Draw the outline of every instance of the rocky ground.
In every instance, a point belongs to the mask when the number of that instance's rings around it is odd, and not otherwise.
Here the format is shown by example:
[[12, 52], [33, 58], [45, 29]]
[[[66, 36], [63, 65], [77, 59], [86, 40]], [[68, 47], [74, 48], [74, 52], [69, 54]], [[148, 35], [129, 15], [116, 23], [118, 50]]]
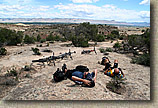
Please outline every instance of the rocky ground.
[[[108, 57], [113, 64], [114, 59], [118, 59], [119, 63], [119, 67], [121, 67], [124, 73], [126, 78], [125, 82], [124, 87], [121, 94], [118, 94], [111, 91], [106, 87], [107, 83], [111, 80], [111, 78], [103, 74], [102, 69], [105, 67], [97, 63], [100, 61], [104, 55], [97, 49], [101, 48], [112, 47], [114, 43], [107, 42], [103, 42], [99, 43], [96, 47], [97, 55], [93, 52], [89, 54], [80, 55], [82, 50], [93, 49], [93, 47], [85, 48], [78, 48], [71, 46], [67, 47], [65, 43], [56, 42], [52, 44], [48, 47], [46, 47], [46, 43], [42, 43], [44, 47], [38, 47], [41, 51], [47, 48], [53, 50], [55, 53], [55, 55], [59, 55], [60, 51], [62, 53], [66, 52], [70, 49], [78, 53], [72, 54], [73, 60], [69, 58], [63, 59], [65, 60], [60, 60], [56, 61], [56, 66], [50, 65], [49, 67], [46, 63], [46, 67], [40, 66], [43, 65], [39, 63], [35, 63], [31, 66], [34, 70], [28, 72], [24, 71], [20, 71], [21, 75], [19, 79], [14, 78], [14, 84], [5, 86], [4, 84], [4, 80], [0, 80], [0, 99], [7, 100], [150, 100], [150, 67], [146, 67], [141, 65], [135, 64], [130, 64], [131, 58], [124, 54], [120, 54], [113, 52], [109, 52]], [[1, 68], [0, 74], [1, 78], [5, 79], [5, 77], [7, 70], [14, 66], [17, 70], [21, 70], [24, 66], [31, 64], [32, 60], [39, 59], [45, 57], [51, 56], [53, 54], [46, 52], [42, 52], [42, 55], [33, 55], [33, 52], [31, 51], [31, 47], [36, 47], [35, 43], [34, 45], [16, 46], [10, 46], [5, 48], [8, 50], [8, 55], [0, 57], [0, 70]], [[99, 70], [98, 71], [97, 80], [96, 86], [92, 88], [83, 87], [75, 84], [68, 79], [58, 83], [52, 82], [52, 75], [59, 66], [60, 69], [65, 62], [68, 69], [72, 69], [79, 65], [87, 65], [91, 72], [95, 69]], [[26, 73], [30, 77], [26, 77]], [[18, 81], [18, 84], [15, 82]]]

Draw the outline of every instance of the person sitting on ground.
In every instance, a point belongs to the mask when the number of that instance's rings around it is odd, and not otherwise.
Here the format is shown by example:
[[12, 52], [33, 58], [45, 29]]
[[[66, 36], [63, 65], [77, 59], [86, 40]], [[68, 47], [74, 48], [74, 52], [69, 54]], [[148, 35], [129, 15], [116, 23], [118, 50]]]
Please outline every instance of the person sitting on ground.
[[124, 77], [124, 73], [122, 72], [121, 68], [118, 68], [118, 60], [114, 60], [114, 66], [113, 67], [109, 67], [109, 68], [105, 70], [104, 74], [113, 78], [115, 77], [115, 76], [119, 78], [123, 78]]
[[97, 73], [97, 69], [93, 70], [95, 71], [91, 73], [89, 72], [82, 72], [75, 70], [77, 71], [71, 72], [70, 71], [72, 70], [69, 70], [65, 69], [65, 75], [66, 73], [70, 73], [68, 76], [68, 78], [77, 84], [82, 85], [84, 85], [90, 87], [94, 87], [96, 82]]

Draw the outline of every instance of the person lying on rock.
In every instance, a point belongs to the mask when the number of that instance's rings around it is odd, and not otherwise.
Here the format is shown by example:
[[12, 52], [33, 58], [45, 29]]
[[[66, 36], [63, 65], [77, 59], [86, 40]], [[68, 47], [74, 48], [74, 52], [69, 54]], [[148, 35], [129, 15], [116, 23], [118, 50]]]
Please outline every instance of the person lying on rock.
[[[65, 69], [65, 74], [67, 77], [68, 78], [72, 81], [76, 83], [76, 84], [83, 85], [89, 87], [94, 87], [96, 82], [97, 73], [97, 69], [96, 69], [92, 72], [90, 73], [88, 68], [87, 71], [82, 71], [81, 69], [81, 71], [77, 69], [71, 70], [69, 70]], [[83, 66], [78, 66], [81, 67]]]
[[122, 72], [121, 68], [118, 68], [118, 60], [114, 60], [114, 64], [113, 67], [109, 67], [109, 68], [105, 70], [104, 74], [113, 78], [115, 77], [122, 78], [124, 77], [124, 73]]

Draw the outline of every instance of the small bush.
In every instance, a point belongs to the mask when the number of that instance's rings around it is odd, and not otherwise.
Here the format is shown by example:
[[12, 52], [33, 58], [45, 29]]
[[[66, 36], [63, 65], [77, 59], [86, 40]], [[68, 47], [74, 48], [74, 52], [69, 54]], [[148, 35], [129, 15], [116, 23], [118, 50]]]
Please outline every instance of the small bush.
[[6, 55], [7, 54], [7, 50], [5, 48], [1, 48], [0, 51], [0, 55]]
[[38, 45], [35, 46], [37, 47], [42, 47], [42, 44]]
[[24, 70], [25, 71], [30, 71], [31, 69], [32, 68], [28, 65], [25, 65]]
[[37, 40], [39, 43], [41, 39], [40, 35], [38, 35], [36, 40]]
[[42, 44], [40, 44], [39, 47], [42, 47]]
[[96, 40], [97, 42], [101, 42], [105, 41], [105, 36], [103, 35], [97, 35]]
[[33, 51], [35, 55], [41, 55], [41, 53], [40, 53], [38, 48], [32, 48], [32, 52]]
[[56, 35], [54, 38], [55, 41], [60, 41], [62, 39], [60, 37]]
[[61, 38], [60, 40], [61, 42], [65, 42], [68, 41], [64, 38]]
[[15, 68], [14, 67], [10, 69], [12, 70], [6, 70], [8, 71], [8, 75], [11, 76], [17, 76], [18, 74]]
[[42, 39], [41, 38], [40, 43], [42, 43], [46, 42], [46, 39]]
[[120, 48], [121, 46], [122, 45], [118, 42], [116, 42], [113, 47], [114, 48]]
[[124, 36], [122, 35], [118, 37], [120, 38], [118, 39], [123, 40], [124, 38]]
[[132, 59], [131, 63], [136, 63], [141, 65], [150, 66], [150, 55], [148, 54], [145, 54], [141, 55], [138, 57]]
[[112, 52], [113, 51], [112, 48], [106, 48], [107, 53], [108, 52]]
[[107, 51], [105, 49], [101, 48], [99, 49], [100, 53], [105, 53]]
[[49, 42], [45, 45], [48, 46], [49, 46]]
[[34, 37], [29, 37], [31, 36], [26, 35], [24, 39], [24, 43], [29, 44], [35, 43]]
[[79, 37], [75, 36], [77, 37], [74, 36], [72, 40], [72, 44], [76, 47], [88, 47], [89, 46], [88, 41], [88, 39], [84, 38], [86, 37], [78, 36]]
[[106, 87], [110, 90], [115, 93], [122, 94], [125, 92], [125, 85], [124, 87], [125, 83], [124, 80], [125, 82], [126, 78], [121, 78], [115, 77], [111, 79], [112, 80], [108, 82]]
[[54, 38], [51, 32], [50, 35], [45, 39], [48, 41], [54, 41]]

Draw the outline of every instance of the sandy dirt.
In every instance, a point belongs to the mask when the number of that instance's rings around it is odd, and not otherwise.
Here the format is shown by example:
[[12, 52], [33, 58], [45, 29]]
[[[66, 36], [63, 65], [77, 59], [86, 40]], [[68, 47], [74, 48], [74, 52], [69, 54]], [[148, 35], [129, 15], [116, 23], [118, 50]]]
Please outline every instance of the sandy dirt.
[[[9, 90], [5, 92], [5, 97], [3, 92], [1, 99], [6, 100], [150, 100], [150, 67], [146, 67], [141, 65], [135, 64], [130, 64], [131, 58], [124, 54], [120, 54], [113, 52], [109, 52], [109, 58], [112, 63], [117, 58], [119, 62], [119, 67], [122, 68], [126, 78], [125, 84], [124, 93], [120, 94], [115, 93], [111, 91], [106, 87], [107, 83], [111, 80], [111, 78], [103, 74], [103, 68], [105, 67], [97, 63], [100, 61], [104, 55], [97, 49], [101, 48], [112, 47], [114, 43], [106, 42], [100, 42], [96, 47], [97, 55], [93, 52], [89, 54], [82, 54], [81, 56], [81, 52], [84, 48], [84, 50], [93, 49], [93, 47], [86, 48], [66, 47], [65, 45], [66, 43], [55, 42], [48, 47], [38, 47], [41, 51], [47, 48], [53, 50], [55, 53], [55, 55], [59, 55], [60, 51], [62, 53], [66, 52], [70, 49], [78, 53], [72, 54], [73, 60], [69, 58], [65, 58], [64, 60], [60, 60], [56, 61], [56, 66], [51, 65], [51, 66], [46, 65], [45, 67], [40, 67], [39, 63], [34, 63], [33, 66], [36, 70], [31, 76], [30, 78], [25, 78], [21, 79], [19, 83], [15, 86], [13, 86]], [[64, 63], [66, 64], [68, 69], [72, 69], [79, 65], [87, 65], [91, 72], [95, 69], [99, 70], [98, 71], [97, 82], [95, 87], [91, 88], [83, 87], [75, 84], [75, 83], [68, 79], [58, 83], [52, 82], [52, 75], [56, 70], [57, 68], [61, 68]], [[48, 57], [52, 55], [52, 53], [44, 52], [40, 52], [43, 54], [39, 56], [37, 55], [33, 55], [33, 52], [31, 51], [31, 47], [36, 47], [36, 44], [32, 45], [18, 46], [7, 46], [6, 48], [8, 51], [8, 55], [4, 56], [0, 58], [0, 62], [1, 76], [7, 73], [7, 69], [14, 65], [15, 67], [20, 68], [24, 67], [26, 65], [30, 65], [33, 60], [39, 59], [44, 57]], [[46, 46], [46, 43], [43, 43], [43, 46]]]

